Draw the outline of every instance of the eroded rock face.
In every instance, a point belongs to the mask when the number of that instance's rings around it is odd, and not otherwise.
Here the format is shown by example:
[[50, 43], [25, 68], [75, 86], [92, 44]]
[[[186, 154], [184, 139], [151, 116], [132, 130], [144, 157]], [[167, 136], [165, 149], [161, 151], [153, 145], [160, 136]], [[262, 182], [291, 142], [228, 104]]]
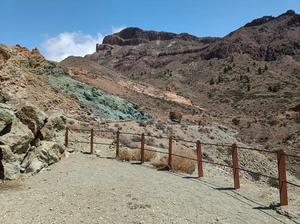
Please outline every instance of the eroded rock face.
[[0, 147], [3, 154], [3, 158], [2, 160], [4, 171], [4, 178], [10, 180], [19, 178], [22, 172], [31, 173], [37, 173], [42, 169], [60, 160], [65, 150], [63, 143], [59, 144], [54, 141], [42, 141], [43, 139], [52, 140], [56, 136], [59, 131], [64, 131], [66, 119], [62, 113], [58, 113], [54, 114], [49, 117], [41, 110], [28, 102], [24, 102], [20, 104], [12, 106], [5, 104], [0, 104]]
[[27, 102], [25, 102], [16, 106], [15, 110], [16, 110], [15, 114], [17, 118], [19, 118], [21, 122], [27, 126], [32, 132], [35, 136], [37, 133], [37, 131], [41, 129], [44, 125], [46, 121], [48, 116], [42, 111], [35, 106]]
[[1, 136], [0, 137], [0, 142], [6, 145], [10, 146], [11, 149], [13, 153], [22, 154], [22, 153], [26, 153], [30, 147], [30, 142], [34, 140], [34, 135], [28, 127], [24, 124], [16, 117], [14, 117], [13, 121], [11, 124], [10, 131]]
[[65, 151], [65, 147], [54, 142], [42, 141], [40, 145], [37, 147], [33, 146], [26, 157], [22, 162], [20, 166], [21, 170], [26, 173], [37, 173], [43, 169], [44, 168], [59, 161], [63, 155]]
[[9, 132], [10, 128], [14, 118], [15, 117], [11, 107], [8, 105], [1, 103], [0, 104], [0, 136], [4, 135], [7, 132]]
[[66, 118], [62, 112], [59, 112], [54, 114], [49, 117], [47, 122], [44, 127], [40, 130], [41, 138], [43, 140], [50, 140], [55, 136], [55, 132], [57, 131], [61, 131], [65, 130], [66, 126]]
[[201, 39], [195, 36], [186, 33], [178, 34], [167, 32], [146, 31], [139, 28], [133, 27], [129, 28], [124, 29], [118, 33], [113, 34], [105, 37], [103, 40], [103, 44], [101, 45], [97, 45], [97, 51], [100, 50], [107, 50], [107, 46], [110, 45], [117, 45], [121, 46], [132, 45], [137, 45], [151, 41], [157, 40], [164, 41], [168, 40], [177, 39], [192, 41], [200, 42], [202, 40]]

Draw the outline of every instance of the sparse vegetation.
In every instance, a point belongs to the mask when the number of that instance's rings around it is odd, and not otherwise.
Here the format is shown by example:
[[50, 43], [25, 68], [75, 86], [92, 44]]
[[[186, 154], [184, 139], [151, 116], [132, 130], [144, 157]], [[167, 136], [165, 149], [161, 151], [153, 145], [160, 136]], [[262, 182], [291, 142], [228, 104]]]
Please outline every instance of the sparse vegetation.
[[[125, 149], [121, 147], [119, 151], [119, 155], [118, 159], [120, 160], [127, 161], [140, 161], [141, 159], [141, 149], [137, 148], [133, 149]], [[146, 147], [144, 152], [144, 156], [145, 162], [149, 162], [153, 159], [156, 158], [156, 153], [153, 149]]]
[[269, 187], [270, 186], [275, 188], [279, 188], [279, 180], [278, 179], [270, 178], [268, 180]]
[[255, 172], [251, 173], [252, 178], [256, 181], [259, 181], [260, 180], [262, 175], [261, 172]]
[[262, 74], [262, 70], [260, 66], [258, 69], [258, 74], [261, 75]]
[[226, 153], [226, 149], [222, 148], [224, 147], [218, 146], [217, 146], [216, 150], [220, 152], [221, 153]]
[[[172, 164], [172, 170], [178, 172], [192, 174], [194, 171], [196, 167], [196, 161], [193, 161], [197, 158], [194, 152], [190, 150], [186, 149], [175, 149], [174, 151], [173, 149]], [[167, 167], [168, 165], [168, 161], [167, 156], [166, 156], [159, 158], [154, 159], [156, 160], [151, 161], [151, 164], [159, 168]], [[190, 159], [195, 159], [193, 160]]]
[[241, 121], [237, 118], [233, 118], [232, 121], [232, 122], [234, 125], [238, 125], [240, 122]]

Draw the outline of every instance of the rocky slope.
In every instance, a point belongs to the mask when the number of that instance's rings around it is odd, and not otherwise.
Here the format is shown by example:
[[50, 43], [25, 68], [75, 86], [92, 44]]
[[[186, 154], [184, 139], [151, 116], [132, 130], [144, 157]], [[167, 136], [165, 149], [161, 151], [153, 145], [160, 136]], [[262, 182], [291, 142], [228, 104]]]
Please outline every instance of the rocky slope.
[[[203, 114], [209, 117], [237, 130], [241, 139], [249, 144], [259, 144], [268, 149], [277, 149], [282, 148], [293, 154], [299, 154], [300, 141], [299, 132], [300, 128], [299, 115], [298, 107], [300, 103], [300, 53], [298, 32], [300, 28], [299, 15], [291, 10], [276, 17], [269, 16], [256, 19], [237, 30], [232, 32], [223, 38], [200, 38], [185, 34], [176, 34], [164, 32], [144, 31], [138, 28], [128, 28], [118, 33], [106, 37], [102, 44], [97, 44], [95, 53], [84, 57], [70, 57], [60, 63], [75, 71], [78, 64], [84, 72], [76, 71], [77, 78], [98, 87], [104, 85], [99, 83], [104, 80], [106, 92], [118, 94], [123, 98], [136, 103], [137, 107], [142, 108], [160, 118], [167, 118], [169, 110], [180, 109], [185, 117], [192, 118], [197, 123], [205, 123], [206, 120], [202, 118]], [[191, 104], [183, 104], [168, 100], [167, 97], [158, 97], [167, 89], [172, 89], [177, 98], [181, 97]], [[106, 80], [119, 80], [117, 85], [111, 81]]]
[[63, 138], [66, 126], [71, 124], [80, 125], [80, 122], [85, 121], [92, 122], [99, 117], [107, 119], [135, 119], [148, 118], [149, 114], [137, 110], [134, 104], [126, 102], [122, 99], [107, 94], [99, 89], [80, 82], [73, 79], [67, 74], [66, 69], [61, 67], [56, 62], [46, 61], [36, 48], [31, 51], [18, 45], [14, 47], [0, 45], [0, 78], [1, 82], [0, 89], [0, 146], [3, 156], [1, 163], [4, 170], [4, 175], [5, 179], [18, 179], [22, 173], [37, 173], [42, 169], [58, 161], [67, 154], [66, 150], [64, 146]]

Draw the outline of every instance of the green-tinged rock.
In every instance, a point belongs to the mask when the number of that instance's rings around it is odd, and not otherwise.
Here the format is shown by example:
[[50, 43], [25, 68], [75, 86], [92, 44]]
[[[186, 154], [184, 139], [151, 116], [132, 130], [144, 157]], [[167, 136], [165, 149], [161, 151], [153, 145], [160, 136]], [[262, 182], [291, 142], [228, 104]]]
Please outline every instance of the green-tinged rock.
[[56, 71], [55, 69], [51, 72], [47, 71], [47, 74], [51, 83], [58, 88], [67, 95], [72, 95], [81, 102], [81, 104], [87, 107], [97, 116], [106, 119], [124, 120], [125, 119], [140, 119], [143, 117], [150, 117], [147, 113], [137, 110], [135, 106], [131, 103], [126, 102], [122, 99], [118, 97], [107, 94], [101, 90], [73, 79], [66, 75], [61, 75], [64, 73], [61, 71], [58, 73], [62, 76], [53, 75]]

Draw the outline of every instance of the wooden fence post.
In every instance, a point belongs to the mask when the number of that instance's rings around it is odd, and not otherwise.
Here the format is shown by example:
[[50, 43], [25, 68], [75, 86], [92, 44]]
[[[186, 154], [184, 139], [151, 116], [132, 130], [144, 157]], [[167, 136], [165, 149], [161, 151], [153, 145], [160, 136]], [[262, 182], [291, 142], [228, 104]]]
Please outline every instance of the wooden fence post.
[[90, 149], [90, 154], [93, 154], [93, 145], [94, 131], [92, 127], [91, 132], [91, 136]]
[[237, 146], [238, 145], [234, 144], [232, 146], [232, 156], [233, 168], [234, 184], [234, 189], [239, 189], [240, 187], [239, 176], [238, 159], [238, 153]]
[[145, 158], [144, 153], [144, 148], [145, 138], [144, 133], [142, 133], [141, 138], [141, 164], [143, 164], [145, 159], [144, 156]]
[[168, 167], [170, 171], [172, 168], [172, 136], [170, 136], [169, 139], [169, 148], [168, 163]]
[[288, 204], [287, 190], [286, 175], [285, 157], [284, 151], [282, 149], [277, 152], [278, 167], [279, 185], [280, 201], [280, 205], [283, 206], [289, 205]]
[[68, 147], [68, 133], [69, 129], [70, 128], [66, 127], [65, 138], [65, 147]]
[[120, 140], [120, 133], [118, 129], [116, 139], [116, 158], [120, 157], [119, 156], [119, 152]]
[[202, 143], [198, 140], [196, 143], [197, 153], [198, 169], [198, 178], [203, 177], [203, 173], [202, 160], [201, 144]]

